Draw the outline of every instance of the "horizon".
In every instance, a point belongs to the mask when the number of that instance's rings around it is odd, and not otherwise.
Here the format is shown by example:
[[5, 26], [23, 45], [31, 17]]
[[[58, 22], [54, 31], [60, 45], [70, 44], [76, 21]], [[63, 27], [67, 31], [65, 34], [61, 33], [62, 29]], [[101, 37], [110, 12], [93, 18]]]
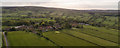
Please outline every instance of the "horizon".
[[2, 2], [1, 6], [39, 6], [46, 7], [59, 8], [69, 9], [82, 10], [118, 10], [118, 4], [119, 0], [104, 0], [106, 1], [102, 0], [101, 1], [97, 0], [91, 0], [93, 1], [87, 0], [43, 0], [45, 1], [39, 0], [28, 0], [30, 1], [24, 0], [25, 1], [21, 0], [22, 1], [18, 0], [12, 0], [14, 1], [6, 0], [2, 0]]
[[[46, 8], [50, 8], [61, 9], [74, 10], [103, 10], [104, 12], [104, 9], [75, 9], [63, 8], [55, 7], [51, 7], [39, 6], [1, 6], [4, 7], [39, 7]], [[106, 9], [109, 10], [118, 10], [116, 9]]]

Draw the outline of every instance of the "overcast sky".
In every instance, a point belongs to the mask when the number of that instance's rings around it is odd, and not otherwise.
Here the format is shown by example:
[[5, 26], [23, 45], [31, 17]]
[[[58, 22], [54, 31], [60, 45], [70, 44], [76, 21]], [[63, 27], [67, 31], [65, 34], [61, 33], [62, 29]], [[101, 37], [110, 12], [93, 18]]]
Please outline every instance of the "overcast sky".
[[2, 4], [2, 6], [38, 6], [51, 7], [63, 8], [74, 9], [78, 9], [80, 10], [83, 9], [81, 10], [86, 9], [100, 9], [105, 10], [112, 9], [116, 9], [117, 11], [118, 7], [118, 4], [119, 0], [1, 0]]

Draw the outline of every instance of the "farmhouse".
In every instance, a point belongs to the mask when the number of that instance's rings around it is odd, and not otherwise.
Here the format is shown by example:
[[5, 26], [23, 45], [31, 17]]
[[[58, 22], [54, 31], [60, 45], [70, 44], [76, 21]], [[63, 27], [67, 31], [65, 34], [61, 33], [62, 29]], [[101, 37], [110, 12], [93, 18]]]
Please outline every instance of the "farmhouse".
[[53, 27], [51, 26], [40, 26], [39, 29], [40, 30], [43, 32], [46, 32], [50, 30], [53, 30]]
[[84, 25], [88, 25], [90, 24], [80, 23], [79, 24]]
[[16, 30], [23, 30], [27, 29], [27, 26], [23, 25], [14, 27]]
[[73, 23], [72, 26], [73, 27], [75, 27], [79, 25], [77, 23]]
[[23, 25], [19, 26], [13, 27], [17, 29], [18, 28], [26, 28], [28, 26]]

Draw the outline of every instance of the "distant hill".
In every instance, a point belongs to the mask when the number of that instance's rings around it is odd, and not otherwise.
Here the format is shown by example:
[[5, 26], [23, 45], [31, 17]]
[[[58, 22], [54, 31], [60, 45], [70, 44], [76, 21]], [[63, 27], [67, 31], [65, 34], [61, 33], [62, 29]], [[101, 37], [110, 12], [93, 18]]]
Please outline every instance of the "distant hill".
[[118, 11], [116, 10], [78, 10], [68, 9], [58, 8], [44, 7], [30, 6], [23, 6], [19, 7], [2, 7], [3, 11], [2, 9], [3, 17], [9, 18], [7, 17], [14, 17], [12, 18], [16, 17], [20, 17], [24, 18], [22, 17], [27, 18], [64, 18], [64, 19], [68, 18], [72, 18], [73, 20], [77, 20], [79, 22], [84, 22], [92, 25], [103, 26], [110, 26], [107, 28], [111, 27], [109, 28], [117, 28], [118, 24]]

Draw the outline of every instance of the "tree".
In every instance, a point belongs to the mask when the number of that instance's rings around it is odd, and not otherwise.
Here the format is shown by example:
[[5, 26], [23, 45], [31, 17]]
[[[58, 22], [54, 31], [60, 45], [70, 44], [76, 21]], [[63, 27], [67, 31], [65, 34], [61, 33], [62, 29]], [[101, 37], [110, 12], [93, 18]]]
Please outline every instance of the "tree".
[[64, 28], [72, 28], [72, 26], [68, 23], [63, 23], [62, 26]]
[[32, 16], [32, 13], [28, 13], [28, 16]]
[[7, 36], [7, 32], [5, 32], [6, 37]]
[[16, 29], [14, 27], [9, 30], [11, 31], [16, 31]]
[[76, 28], [83, 28], [83, 25], [77, 25]]

